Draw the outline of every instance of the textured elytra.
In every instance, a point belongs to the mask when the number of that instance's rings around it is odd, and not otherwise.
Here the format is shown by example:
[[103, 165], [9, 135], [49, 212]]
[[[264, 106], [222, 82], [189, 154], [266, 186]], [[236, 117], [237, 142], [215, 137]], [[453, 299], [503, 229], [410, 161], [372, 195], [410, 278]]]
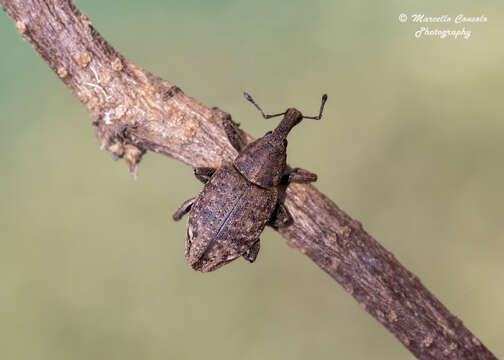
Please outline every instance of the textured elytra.
[[261, 233], [268, 222], [277, 202], [277, 189], [264, 189], [249, 182], [231, 165], [224, 165], [215, 172], [203, 189], [192, 206], [187, 227], [187, 232], [185, 252], [186, 260], [191, 267], [202, 272], [212, 271], [245, 254], [259, 239]]

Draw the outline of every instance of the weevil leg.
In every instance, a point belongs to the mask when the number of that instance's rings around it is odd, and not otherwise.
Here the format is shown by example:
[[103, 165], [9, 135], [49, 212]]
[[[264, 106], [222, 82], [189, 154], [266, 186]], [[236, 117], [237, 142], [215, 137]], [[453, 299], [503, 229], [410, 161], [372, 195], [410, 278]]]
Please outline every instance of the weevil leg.
[[251, 263], [253, 263], [256, 259], [258, 255], [260, 248], [260, 240], [258, 239], [247, 252], [244, 253], [243, 256], [245, 259]]
[[203, 183], [206, 184], [216, 170], [215, 168], [205, 167], [194, 168], [194, 173], [195, 177]]
[[286, 207], [282, 204], [278, 203], [270, 219], [269, 224], [271, 226], [275, 228], [278, 228], [287, 226], [291, 224], [292, 222], [292, 218]]
[[175, 221], [179, 221], [183, 216], [189, 212], [192, 206], [196, 199], [196, 197], [186, 200], [172, 216]]
[[246, 139], [243, 132], [239, 127], [239, 124], [235, 123], [232, 119], [230, 114], [226, 113], [219, 109], [214, 109], [214, 111], [218, 111], [222, 119], [222, 124], [228, 138], [231, 144], [237, 151], [239, 153], [246, 147], [247, 143]]
[[316, 174], [300, 168], [294, 168], [296, 169], [289, 170], [284, 176], [282, 180], [286, 183], [292, 183], [290, 182], [299, 183], [309, 183], [317, 181], [317, 176]]

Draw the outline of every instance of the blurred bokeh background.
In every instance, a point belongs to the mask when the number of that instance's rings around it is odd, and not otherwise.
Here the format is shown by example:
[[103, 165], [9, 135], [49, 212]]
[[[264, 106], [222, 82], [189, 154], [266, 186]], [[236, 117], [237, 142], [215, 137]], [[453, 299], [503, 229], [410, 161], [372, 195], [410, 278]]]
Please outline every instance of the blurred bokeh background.
[[[431, 1], [351, 2], [290, 0], [273, 2], [261, 0], [112, 1], [75, 1], [106, 39], [129, 59], [180, 86], [188, 94], [210, 106], [218, 106], [227, 111], [252, 135], [261, 136], [275, 124], [260, 119], [255, 109], [241, 97], [247, 89], [269, 113], [295, 106], [308, 113], [316, 113], [322, 92], [330, 94], [322, 122], [305, 122], [289, 136], [289, 163], [319, 173], [318, 187], [350, 214], [424, 282], [498, 357], [504, 356], [504, 307], [503, 164], [504, 4], [498, 1]], [[180, 203], [202, 189], [189, 168], [175, 160], [150, 153], [141, 162], [138, 181], [133, 180], [123, 162], [115, 162], [98, 147], [89, 115], [16, 31], [12, 21], [3, 11], [0, 15], [0, 321], [0, 358], [5, 359], [306, 359], [408, 359], [413, 357], [338, 285], [269, 228], [262, 235], [262, 252], [254, 265], [239, 260], [211, 274], [195, 273], [183, 262], [185, 221], [174, 223], [170, 216]], [[413, 38], [418, 24], [398, 22], [399, 14], [488, 16], [487, 24], [437, 25], [442, 28], [472, 29], [471, 39]]]

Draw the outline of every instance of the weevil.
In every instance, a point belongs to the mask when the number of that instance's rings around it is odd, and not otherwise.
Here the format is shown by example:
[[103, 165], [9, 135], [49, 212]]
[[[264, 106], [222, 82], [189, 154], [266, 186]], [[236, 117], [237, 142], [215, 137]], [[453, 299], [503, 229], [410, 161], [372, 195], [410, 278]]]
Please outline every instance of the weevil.
[[317, 175], [302, 169], [290, 169], [286, 164], [287, 137], [292, 128], [305, 119], [321, 119], [327, 95], [323, 95], [318, 116], [305, 116], [296, 108], [289, 108], [284, 112], [272, 115], [266, 115], [261, 108], [248, 93], [244, 93], [245, 98], [257, 108], [265, 119], [283, 116], [282, 120], [274, 130], [268, 132], [262, 137], [248, 144], [232, 130], [234, 123], [228, 118], [228, 123], [223, 124], [231, 144], [238, 151], [238, 155], [232, 163], [225, 163], [217, 169], [211, 168], [194, 168], [195, 176], [206, 185], [199, 195], [184, 202], [172, 216], [176, 222], [189, 212], [186, 235], [185, 250], [186, 261], [193, 269], [203, 272], [212, 271], [242, 256], [251, 263], [255, 261], [260, 249], [259, 236], [267, 224], [277, 228], [291, 223], [291, 217], [284, 205], [279, 202], [279, 186], [292, 182], [301, 183], [309, 183], [317, 180]]

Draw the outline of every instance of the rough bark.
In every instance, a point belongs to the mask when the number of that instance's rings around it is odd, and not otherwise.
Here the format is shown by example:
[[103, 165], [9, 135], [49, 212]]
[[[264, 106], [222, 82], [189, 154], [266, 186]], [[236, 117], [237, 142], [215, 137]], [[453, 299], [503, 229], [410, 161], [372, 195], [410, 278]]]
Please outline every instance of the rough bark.
[[[144, 153], [149, 150], [176, 158], [193, 167], [204, 166], [216, 167], [236, 156], [236, 152], [229, 143], [220, 120], [227, 114], [219, 110], [208, 108], [189, 97], [171, 83], [155, 76], [128, 61], [111, 47], [94, 29], [89, 19], [68, 0], [0, 0], [0, 4], [13, 20], [19, 33], [32, 44], [37, 52], [90, 112], [100, 145], [119, 158], [124, 158], [133, 172]], [[286, 190], [285, 203], [294, 220], [293, 225], [281, 230], [281, 235], [288, 240], [288, 244], [307, 256], [345, 288], [367, 312], [387, 328], [417, 359], [496, 359], [484, 345], [421, 284], [420, 280], [396, 260], [393, 255], [368, 234], [359, 222], [353, 219], [312, 185], [291, 184]]]

